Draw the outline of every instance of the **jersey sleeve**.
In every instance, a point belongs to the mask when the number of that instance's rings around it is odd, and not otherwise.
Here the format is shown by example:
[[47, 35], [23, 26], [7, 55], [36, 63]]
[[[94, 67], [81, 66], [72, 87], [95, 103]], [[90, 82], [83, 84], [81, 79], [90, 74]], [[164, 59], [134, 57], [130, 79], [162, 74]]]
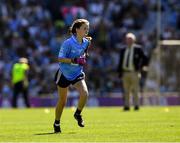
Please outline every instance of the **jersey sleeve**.
[[66, 41], [61, 45], [59, 53], [58, 58], [67, 58], [67, 55], [70, 50], [70, 47], [67, 41]]

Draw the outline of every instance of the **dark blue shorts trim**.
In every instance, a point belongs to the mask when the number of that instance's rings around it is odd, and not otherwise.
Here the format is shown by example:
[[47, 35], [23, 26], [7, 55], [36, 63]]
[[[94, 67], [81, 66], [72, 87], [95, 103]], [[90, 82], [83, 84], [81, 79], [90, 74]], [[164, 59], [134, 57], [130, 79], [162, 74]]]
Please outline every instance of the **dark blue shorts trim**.
[[76, 83], [77, 82], [84, 79], [85, 75], [83, 73], [76, 77], [77, 78], [72, 81], [68, 80], [67, 80], [65, 76], [63, 75], [59, 69], [58, 70], [55, 75], [55, 79], [54, 79], [56, 84], [61, 87], [64, 88], [65, 88]]

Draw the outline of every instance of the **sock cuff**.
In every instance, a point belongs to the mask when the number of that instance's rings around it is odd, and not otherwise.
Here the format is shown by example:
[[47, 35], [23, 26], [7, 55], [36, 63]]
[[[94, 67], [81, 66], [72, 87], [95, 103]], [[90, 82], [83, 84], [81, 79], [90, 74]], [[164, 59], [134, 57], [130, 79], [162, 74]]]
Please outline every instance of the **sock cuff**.
[[55, 123], [56, 124], [60, 124], [60, 120], [55, 120], [54, 124]]
[[76, 114], [81, 114], [81, 110], [77, 109], [75, 113]]

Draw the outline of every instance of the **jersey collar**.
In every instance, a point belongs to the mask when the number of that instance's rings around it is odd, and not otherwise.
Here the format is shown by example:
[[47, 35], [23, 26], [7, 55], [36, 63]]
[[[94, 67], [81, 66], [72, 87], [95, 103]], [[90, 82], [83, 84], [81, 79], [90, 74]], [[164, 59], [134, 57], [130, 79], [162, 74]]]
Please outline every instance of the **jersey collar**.
[[[72, 35], [72, 40], [76, 43], [80, 45], [80, 44], [77, 39], [75, 35]], [[82, 40], [82, 43], [86, 42], [85, 41], [84, 37]]]

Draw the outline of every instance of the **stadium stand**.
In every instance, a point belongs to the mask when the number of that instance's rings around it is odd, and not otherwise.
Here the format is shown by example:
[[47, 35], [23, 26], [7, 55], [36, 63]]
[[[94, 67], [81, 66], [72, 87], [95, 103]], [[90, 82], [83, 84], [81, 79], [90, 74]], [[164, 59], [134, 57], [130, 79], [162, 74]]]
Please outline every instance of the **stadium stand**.
[[[119, 59], [118, 52], [124, 42], [123, 35], [130, 31], [133, 32], [137, 35], [137, 42], [142, 45], [150, 60], [152, 52], [156, 47], [156, 26], [157, 0], [113, 0], [109, 1], [105, 0], [52, 0], [1, 0], [0, 3], [0, 66], [0, 96], [7, 96], [11, 97], [12, 94], [10, 73], [12, 65], [20, 57], [27, 57], [30, 62], [31, 71], [29, 79], [30, 79], [30, 94], [35, 97], [45, 95], [56, 95], [55, 91], [56, 87], [53, 81], [54, 74], [58, 66], [55, 60], [57, 56], [59, 48], [63, 40], [67, 35], [66, 31], [74, 19], [79, 18], [87, 18], [90, 22], [91, 29], [90, 34], [93, 38], [92, 47], [88, 61], [88, 66], [86, 67], [87, 79], [90, 92], [93, 96], [106, 96], [108, 92], [122, 92], [121, 82], [117, 77], [116, 71]], [[161, 38], [164, 39], [179, 39], [180, 35], [180, 4], [179, 0], [162, 0], [162, 17], [167, 17], [163, 20]], [[73, 92], [70, 92], [71, 96], [77, 96], [73, 89], [69, 89]], [[150, 86], [154, 86], [155, 83], [149, 82]]]

